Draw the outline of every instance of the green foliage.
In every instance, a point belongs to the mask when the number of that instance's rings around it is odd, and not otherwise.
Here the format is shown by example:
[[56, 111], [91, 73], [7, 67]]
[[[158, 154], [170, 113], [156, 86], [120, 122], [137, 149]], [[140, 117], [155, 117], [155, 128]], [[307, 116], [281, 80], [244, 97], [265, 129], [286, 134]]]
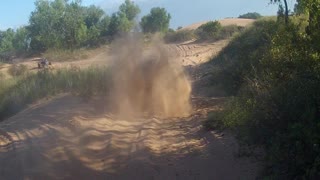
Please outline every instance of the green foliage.
[[127, 33], [134, 28], [134, 20], [136, 17], [140, 12], [140, 10], [138, 6], [134, 4], [135, 3], [129, 0], [126, 0], [121, 6], [120, 4], [119, 10], [117, 13], [113, 13], [111, 17], [110, 22], [108, 29], [107, 34], [113, 38], [117, 35], [125, 33]]
[[104, 11], [100, 8], [93, 5], [90, 6], [84, 9], [84, 13], [86, 14], [84, 18], [84, 21], [87, 27], [88, 28], [92, 28], [90, 27], [96, 26], [100, 23], [100, 19], [105, 15]]
[[166, 34], [164, 38], [167, 43], [173, 43], [182, 42], [194, 39], [195, 37], [194, 31], [192, 30], [179, 30], [177, 31], [170, 31]]
[[258, 19], [262, 17], [262, 15], [256, 12], [249, 12], [245, 14], [239, 16], [239, 18], [252, 19]]
[[[290, 22], [286, 25], [280, 22], [268, 21], [257, 21], [253, 26], [242, 33], [237, 37], [211, 62], [219, 71], [215, 73], [215, 83], [221, 83], [226, 90], [236, 96], [230, 100], [223, 112], [209, 116], [205, 127], [217, 127], [230, 128], [237, 132], [240, 139], [248, 143], [265, 146], [267, 164], [265, 176], [272, 179], [316, 179], [320, 177], [320, 168], [319, 164], [320, 154], [320, 125], [319, 121], [320, 115], [320, 59], [319, 52], [311, 38], [314, 34], [307, 34], [296, 24]], [[315, 34], [320, 34], [318, 29]]]
[[243, 29], [242, 27], [234, 25], [223, 26], [217, 21], [211, 21], [202, 25], [196, 29], [195, 33], [200, 40], [219, 40], [228, 38], [234, 35], [234, 33], [239, 32]]
[[154, 7], [156, 8], [152, 8], [149, 14], [143, 17], [142, 18], [140, 24], [142, 28], [143, 32], [148, 33], [153, 33], [160, 32], [164, 33], [168, 31], [171, 15], [164, 9], [166, 8]]
[[71, 4], [67, 4], [65, 9], [63, 21], [64, 35], [64, 45], [69, 49], [73, 49], [77, 47], [80, 47], [81, 44], [86, 41], [87, 31], [87, 26], [85, 25], [84, 18], [82, 15], [82, 8], [80, 4], [75, 1], [70, 3]]
[[26, 28], [25, 27], [21, 27], [17, 29], [15, 33], [14, 39], [12, 40], [13, 46], [15, 50], [18, 54], [21, 54], [27, 52], [28, 48], [28, 32]]
[[88, 7], [81, 5], [81, 0], [70, 1], [62, 0], [37, 0], [35, 3], [35, 9], [31, 14], [29, 20], [29, 25], [20, 28], [15, 31], [11, 29], [3, 32], [0, 31], [0, 56], [1, 60], [5, 60], [10, 59], [8, 54], [14, 53], [12, 54], [37, 53], [42, 53], [48, 50], [67, 49], [73, 50], [85, 47], [95, 47], [107, 42], [115, 36], [122, 33], [127, 33], [131, 31], [135, 25], [134, 20], [140, 12], [139, 8], [133, 1], [127, 0], [119, 7], [119, 11], [113, 14], [111, 18], [99, 7], [92, 5]]
[[125, 33], [130, 31], [132, 27], [132, 22], [131, 22], [126, 18], [125, 14], [121, 13], [115, 13], [113, 14], [112, 14], [109, 26], [108, 33], [111, 37], [113, 37], [120, 34]]
[[109, 92], [108, 90], [110, 83], [110, 71], [104, 67], [93, 67], [82, 70], [76, 67], [72, 67], [67, 69], [60, 69], [55, 72], [45, 71], [40, 71], [36, 74], [28, 74], [12, 80], [2, 80], [0, 87], [0, 121], [18, 112], [24, 108], [30, 103], [45, 97], [67, 92], [77, 94], [84, 98], [89, 98], [94, 95], [105, 95]]
[[132, 22], [137, 16], [140, 12], [140, 8], [136, 5], [135, 5], [133, 1], [128, 0], [124, 0], [126, 1], [121, 5], [120, 5], [119, 9], [119, 13], [121, 13], [125, 15], [125, 16], [128, 20], [128, 21]]
[[64, 33], [63, 31], [64, 27], [63, 21], [64, 23], [64, 13], [67, 5], [66, 1], [60, 0], [56, 0], [51, 2], [49, 1], [39, 0], [35, 2], [36, 9], [31, 14], [29, 21], [29, 26], [27, 27], [30, 32], [31, 42], [30, 47], [35, 51], [41, 51], [45, 50], [50, 47], [62, 47], [64, 38]]
[[209, 22], [204, 24], [197, 28], [196, 32], [199, 38], [203, 40], [213, 39], [217, 39], [220, 32], [222, 28], [222, 25], [217, 21], [211, 21]]
[[106, 37], [108, 35], [108, 31], [110, 23], [110, 19], [112, 19], [108, 16], [104, 16], [100, 21], [98, 25], [100, 30], [101, 30], [100, 34], [102, 35], [100, 36]]
[[88, 7], [82, 6], [80, 1], [69, 1], [59, 0], [49, 1], [39, 0], [35, 2], [36, 8], [32, 13], [29, 20], [30, 24], [27, 29], [30, 33], [31, 40], [30, 45], [31, 49], [36, 52], [41, 52], [50, 49], [76, 49], [81, 47], [96, 46], [106, 41], [101, 41], [109, 36], [113, 36], [120, 32], [129, 32], [133, 26], [133, 19], [140, 11], [138, 7], [132, 2], [127, 0], [125, 3], [120, 6], [119, 12], [115, 13], [111, 18], [105, 14], [101, 8], [92, 5]]
[[14, 49], [13, 43], [14, 37], [14, 30], [9, 28], [10, 29], [6, 29], [8, 30], [1, 32], [0, 30], [0, 52], [9, 51], [13, 51]]

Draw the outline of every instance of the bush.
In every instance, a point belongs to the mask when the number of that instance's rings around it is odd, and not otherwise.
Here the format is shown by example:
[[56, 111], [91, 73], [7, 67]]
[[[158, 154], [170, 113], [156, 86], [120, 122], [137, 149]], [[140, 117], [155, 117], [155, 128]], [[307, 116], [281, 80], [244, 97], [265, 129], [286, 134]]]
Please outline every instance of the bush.
[[242, 27], [235, 25], [222, 26], [218, 21], [212, 21], [202, 25], [196, 30], [196, 34], [200, 40], [219, 40], [228, 38], [234, 35], [234, 33], [243, 31], [243, 27]]
[[8, 73], [12, 76], [20, 76], [25, 75], [28, 71], [28, 67], [26, 65], [22, 64], [18, 65], [14, 64], [15, 65], [10, 66], [8, 70]]
[[193, 30], [180, 30], [178, 31], [168, 32], [164, 38], [167, 43], [171, 43], [175, 42], [174, 43], [186, 41], [191, 40], [195, 38], [195, 35]]
[[196, 33], [199, 38], [199, 39], [204, 40], [213, 39], [217, 39], [222, 28], [222, 25], [217, 21], [211, 21], [204, 24], [197, 28]]
[[263, 16], [256, 12], [250, 12], [239, 16], [239, 18], [252, 19], [258, 19], [262, 17]]

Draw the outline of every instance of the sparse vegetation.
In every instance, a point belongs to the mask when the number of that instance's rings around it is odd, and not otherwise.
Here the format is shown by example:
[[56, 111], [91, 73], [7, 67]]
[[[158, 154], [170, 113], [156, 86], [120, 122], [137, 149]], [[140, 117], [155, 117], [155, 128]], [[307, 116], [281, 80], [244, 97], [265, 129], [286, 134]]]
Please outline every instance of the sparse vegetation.
[[167, 33], [164, 38], [166, 42], [171, 43], [175, 42], [175, 43], [191, 40], [195, 38], [197, 36], [195, 35], [193, 30], [177, 30], [179, 31], [175, 31], [169, 32]]
[[24, 75], [28, 73], [28, 67], [26, 65], [22, 64], [15, 64], [9, 67], [11, 68], [8, 69], [8, 73], [12, 76], [20, 76]]

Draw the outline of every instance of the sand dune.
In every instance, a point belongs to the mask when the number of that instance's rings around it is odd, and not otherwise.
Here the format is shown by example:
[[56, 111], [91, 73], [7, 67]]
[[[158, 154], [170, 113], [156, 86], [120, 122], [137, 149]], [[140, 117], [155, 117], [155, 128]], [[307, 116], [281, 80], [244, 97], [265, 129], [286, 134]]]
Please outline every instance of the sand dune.
[[[244, 27], [249, 25], [253, 23], [256, 20], [250, 19], [234, 18], [225, 18], [227, 19], [218, 20], [221, 24], [222, 26], [235, 25]], [[182, 28], [182, 30], [192, 30], [196, 29], [203, 24], [207, 23], [208, 22], [210, 21], [202, 21], [204, 22], [200, 22], [192, 24], [188, 26]], [[214, 21], [216, 20], [211, 20]]]

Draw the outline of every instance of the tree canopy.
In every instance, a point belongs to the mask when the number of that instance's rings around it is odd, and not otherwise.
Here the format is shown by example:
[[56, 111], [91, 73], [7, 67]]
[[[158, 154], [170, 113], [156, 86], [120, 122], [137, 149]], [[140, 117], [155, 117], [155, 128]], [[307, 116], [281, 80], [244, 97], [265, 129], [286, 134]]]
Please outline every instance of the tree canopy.
[[[113, 39], [116, 35], [130, 32], [134, 29], [138, 29], [137, 17], [141, 10], [132, 0], [126, 0], [119, 6], [118, 11], [109, 16], [104, 10], [99, 7], [94, 5], [88, 6], [83, 6], [81, 0], [35, 0], [35, 9], [31, 12], [28, 25], [15, 29], [9, 29], [5, 31], [0, 31], [0, 53], [12, 51], [16, 53], [29, 51], [34, 53], [43, 52], [49, 49], [74, 49], [84, 47], [90, 47], [95, 46]], [[140, 24], [145, 32], [164, 32], [168, 31], [169, 23], [171, 16], [164, 8], [152, 8], [149, 15], [143, 17]]]
[[171, 17], [171, 16], [164, 8], [156, 7], [154, 8], [152, 8], [149, 14], [143, 17], [142, 18], [140, 24], [142, 28], [143, 32], [148, 33], [163, 32], [167, 32], [168, 30]]

